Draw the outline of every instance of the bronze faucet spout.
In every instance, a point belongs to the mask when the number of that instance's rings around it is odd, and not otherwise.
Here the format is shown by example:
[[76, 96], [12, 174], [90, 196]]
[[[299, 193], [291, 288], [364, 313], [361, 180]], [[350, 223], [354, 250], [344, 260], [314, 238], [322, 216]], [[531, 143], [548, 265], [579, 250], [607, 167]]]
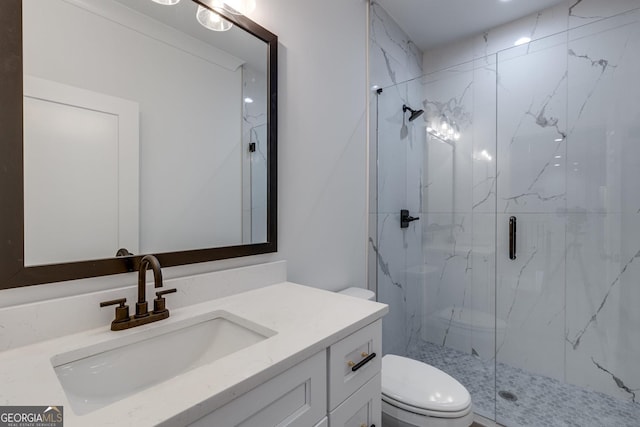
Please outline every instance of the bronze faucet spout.
[[170, 314], [167, 308], [164, 296], [168, 294], [177, 292], [176, 288], [156, 292], [156, 297], [153, 311], [149, 312], [146, 297], [146, 273], [149, 266], [153, 270], [155, 288], [163, 287], [161, 268], [159, 261], [154, 255], [146, 255], [141, 259], [139, 264], [138, 287], [138, 299], [134, 316], [129, 316], [129, 308], [126, 304], [126, 298], [121, 298], [100, 303], [101, 307], [112, 305], [120, 305], [116, 308], [115, 317], [111, 324], [111, 330], [116, 331], [127, 329], [168, 318]]
[[141, 259], [139, 267], [138, 284], [138, 301], [136, 305], [136, 312], [135, 317], [137, 318], [144, 317], [149, 315], [148, 306], [146, 299], [146, 274], [147, 270], [150, 266], [154, 274], [154, 282], [155, 288], [163, 287], [161, 267], [159, 262], [155, 256], [151, 255], [146, 255]]

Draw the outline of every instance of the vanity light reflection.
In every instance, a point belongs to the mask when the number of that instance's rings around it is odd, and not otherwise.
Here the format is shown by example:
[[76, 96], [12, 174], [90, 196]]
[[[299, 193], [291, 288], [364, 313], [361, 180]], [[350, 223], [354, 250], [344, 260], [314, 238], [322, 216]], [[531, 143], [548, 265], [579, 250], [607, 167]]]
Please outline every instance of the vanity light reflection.
[[[205, 7], [199, 5], [196, 14], [196, 18], [199, 23], [206, 28], [213, 31], [217, 31], [221, 32], [230, 30], [234, 25], [217, 12], [223, 11], [237, 15], [244, 15], [254, 10], [256, 5], [255, 0], [228, 0], [226, 1], [218, 0], [213, 1], [213, 11]], [[178, 4], [181, 0], [151, 0], [156, 3], [169, 6]]]
[[219, 14], [206, 8], [202, 6], [198, 6], [196, 14], [196, 18], [199, 23], [206, 28], [213, 31], [227, 31], [233, 27], [233, 24], [220, 16]]
[[428, 134], [437, 139], [441, 141], [449, 144], [456, 141], [460, 140], [461, 136], [460, 130], [458, 124], [454, 121], [449, 119], [443, 114], [440, 118], [440, 123], [432, 123], [428, 124], [426, 130]]
[[213, 4], [213, 8], [217, 10], [223, 10], [232, 14], [237, 15], [245, 15], [255, 10], [256, 4], [255, 0], [228, 0], [224, 1], [220, 0], [214, 0]]

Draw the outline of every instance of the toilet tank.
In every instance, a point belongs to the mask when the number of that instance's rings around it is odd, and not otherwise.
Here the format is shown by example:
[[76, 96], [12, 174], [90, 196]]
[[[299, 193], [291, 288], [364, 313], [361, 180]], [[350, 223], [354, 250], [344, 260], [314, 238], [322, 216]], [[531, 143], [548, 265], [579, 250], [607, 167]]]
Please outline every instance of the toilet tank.
[[362, 299], [366, 299], [368, 300], [375, 301], [375, 293], [372, 291], [367, 289], [355, 287], [350, 287], [338, 292], [340, 294], [346, 295]]

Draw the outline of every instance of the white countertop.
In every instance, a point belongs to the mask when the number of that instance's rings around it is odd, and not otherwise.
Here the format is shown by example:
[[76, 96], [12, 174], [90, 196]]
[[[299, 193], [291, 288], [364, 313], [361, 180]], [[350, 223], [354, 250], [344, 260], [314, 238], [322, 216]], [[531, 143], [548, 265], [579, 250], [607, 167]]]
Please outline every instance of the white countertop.
[[[7, 406], [27, 405], [64, 406], [64, 427], [82, 426], [129, 426], [180, 425], [193, 421], [218, 408], [341, 339], [382, 317], [389, 310], [386, 305], [358, 299], [314, 288], [284, 282], [259, 289], [171, 311], [171, 318], [120, 332], [110, 331], [110, 325], [18, 348], [0, 353], [0, 405]], [[186, 372], [124, 399], [82, 416], [75, 415], [50, 362], [52, 358], [62, 353], [137, 333], [147, 328], [155, 328], [216, 310], [223, 310], [278, 332], [274, 336], [209, 364]], [[167, 304], [171, 310], [171, 301], [168, 297]]]

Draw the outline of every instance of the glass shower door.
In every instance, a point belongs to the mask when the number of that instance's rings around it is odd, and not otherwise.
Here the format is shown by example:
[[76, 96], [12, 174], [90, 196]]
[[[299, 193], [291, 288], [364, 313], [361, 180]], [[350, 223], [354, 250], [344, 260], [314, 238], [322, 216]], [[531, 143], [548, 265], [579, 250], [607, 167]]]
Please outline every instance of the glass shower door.
[[640, 179], [640, 91], [635, 81], [640, 73], [640, 16], [637, 11], [578, 27], [567, 32], [498, 53], [497, 118], [498, 173], [497, 196], [496, 318], [506, 326], [497, 330], [496, 353], [496, 420], [508, 426], [637, 426], [640, 410], [634, 391], [640, 388], [640, 374], [633, 361], [640, 360], [640, 317], [636, 308], [640, 300], [640, 238], [640, 193], [636, 184]]

